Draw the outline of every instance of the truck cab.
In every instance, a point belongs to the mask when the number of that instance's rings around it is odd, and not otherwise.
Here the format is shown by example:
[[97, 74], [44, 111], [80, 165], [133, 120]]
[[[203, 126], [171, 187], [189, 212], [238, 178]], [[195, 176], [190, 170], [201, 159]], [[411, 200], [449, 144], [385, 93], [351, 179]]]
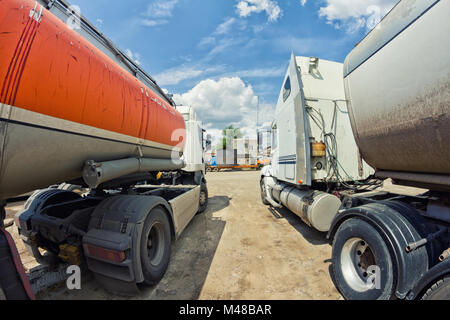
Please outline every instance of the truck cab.
[[184, 170], [194, 172], [206, 172], [205, 154], [211, 145], [211, 141], [203, 127], [202, 122], [198, 118], [194, 108], [187, 106], [177, 106], [176, 108], [182, 115], [185, 121], [186, 127], [186, 134], [187, 138], [185, 147], [185, 151], [182, 158], [185, 164]]
[[[331, 190], [336, 191], [345, 188], [345, 185], [360, 183], [369, 178], [374, 172], [360, 157], [353, 135], [348, 113], [343, 82], [343, 64], [312, 57], [299, 57], [292, 54], [289, 67], [285, 77], [278, 101], [275, 118], [272, 128], [272, 164], [263, 168], [261, 175], [261, 185], [264, 201], [276, 206], [286, 206], [298, 215], [308, 224], [323, 232], [328, 231], [341, 203], [340, 199], [329, 194]], [[299, 204], [303, 204], [309, 209], [309, 215], [304, 213], [303, 205]], [[298, 200], [299, 205], [293, 199]], [[312, 201], [307, 199], [317, 199]]]

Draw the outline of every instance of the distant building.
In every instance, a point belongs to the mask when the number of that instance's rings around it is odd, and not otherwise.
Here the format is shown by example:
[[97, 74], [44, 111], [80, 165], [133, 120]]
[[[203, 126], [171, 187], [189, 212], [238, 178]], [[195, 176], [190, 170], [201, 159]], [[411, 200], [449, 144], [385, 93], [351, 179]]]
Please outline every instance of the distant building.
[[257, 163], [258, 151], [258, 143], [257, 139], [243, 138], [241, 139], [234, 139], [233, 143], [233, 147], [236, 151], [237, 155], [237, 165], [254, 165]]

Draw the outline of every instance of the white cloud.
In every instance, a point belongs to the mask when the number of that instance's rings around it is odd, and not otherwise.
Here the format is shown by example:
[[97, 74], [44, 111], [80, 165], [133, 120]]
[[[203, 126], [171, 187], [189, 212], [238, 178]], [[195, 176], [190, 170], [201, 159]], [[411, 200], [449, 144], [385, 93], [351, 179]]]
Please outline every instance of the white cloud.
[[193, 79], [197, 78], [201, 76], [206, 76], [215, 72], [218, 72], [222, 70], [221, 66], [204, 67], [198, 66], [187, 66], [183, 65], [178, 67], [177, 67], [166, 70], [154, 76], [159, 85], [165, 86], [176, 85], [185, 80]]
[[255, 34], [263, 31], [265, 27], [265, 25], [255, 25], [251, 28], [253, 28], [253, 31]]
[[159, 85], [167, 86], [168, 85], [175, 85], [185, 80], [198, 77], [204, 73], [204, 71], [191, 67], [182, 67], [176, 68], [166, 70], [163, 72], [154, 76]]
[[126, 55], [136, 63], [136, 64], [140, 65], [141, 63], [141, 56], [140, 54], [136, 52], [132, 52], [131, 50], [127, 48], [125, 51]]
[[170, 21], [167, 20], [172, 17], [174, 9], [178, 2], [178, 0], [156, 0], [149, 4], [145, 13], [144, 14], [145, 18], [140, 20], [141, 25], [149, 27], [153, 27], [166, 24]]
[[228, 18], [226, 21], [219, 25], [216, 29], [215, 34], [219, 35], [226, 34], [229, 32], [236, 21], [236, 19], [234, 18]]
[[149, 27], [153, 27], [155, 26], [167, 24], [170, 21], [166, 20], [158, 20], [142, 19], [141, 21], [141, 25]]
[[257, 68], [255, 69], [243, 70], [232, 73], [233, 76], [235, 76], [243, 78], [267, 78], [280, 77], [284, 75], [285, 74], [285, 70], [284, 65], [283, 67], [267, 68]]
[[301, 6], [305, 6], [307, 2], [307, 0], [300, 0]]
[[228, 49], [228, 48], [242, 44], [243, 40], [242, 38], [236, 38], [238, 37], [233, 38], [229, 37], [231, 38], [225, 38], [218, 40], [217, 44], [211, 49], [205, 58], [206, 60], [210, 60], [220, 53], [222, 53]]
[[[218, 80], [207, 79], [202, 81], [189, 91], [183, 94], [174, 94], [174, 100], [179, 104], [188, 105], [194, 107], [200, 118], [206, 124], [209, 133], [220, 135], [222, 129], [229, 125], [233, 125], [242, 129], [243, 133], [248, 136], [256, 136], [256, 126], [258, 98], [255, 94], [252, 86], [245, 84], [241, 78], [237, 77], [225, 77]], [[260, 110], [260, 122], [264, 121], [263, 116], [274, 116], [273, 106], [262, 104]]]
[[[201, 77], [205, 78], [206, 77], [217, 79], [222, 78], [232, 78], [236, 77], [243, 78], [271, 78], [284, 76], [286, 67], [278, 67], [260, 68], [241, 70], [230, 72], [225, 71], [226, 67], [222, 65], [210, 66], [206, 66], [201, 64], [191, 65], [192, 66], [183, 65], [173, 68], [168, 69], [154, 76], [159, 85], [164, 86], [171, 86], [176, 85], [186, 80], [195, 79]], [[136, 56], [128, 48], [125, 53], [132, 58]]]
[[156, 0], [149, 4], [147, 10], [147, 15], [148, 17], [159, 18], [164, 18], [171, 17], [173, 11], [175, 7], [178, 2], [178, 0]]
[[239, 0], [237, 6], [237, 11], [240, 17], [247, 17], [254, 13], [259, 13], [264, 12], [267, 14], [269, 22], [277, 21], [282, 15], [282, 11], [278, 4], [278, 2], [273, 0]]
[[326, 18], [328, 24], [332, 25], [338, 29], [345, 28], [350, 33], [357, 31], [365, 27], [369, 30], [375, 27], [379, 22], [393, 7], [399, 0], [326, 0], [326, 6], [320, 8], [318, 16]]
[[202, 38], [198, 45], [199, 48], [205, 47], [210, 45], [215, 44], [216, 40], [215, 37], [209, 36], [207, 37]]
[[251, 85], [246, 85], [243, 80], [238, 77], [223, 77], [218, 80], [208, 79], [202, 81], [189, 91], [181, 95], [177, 94], [173, 97], [178, 104], [186, 104], [195, 108], [198, 112], [203, 114], [202, 119], [205, 123], [211, 122], [224, 121], [232, 123], [239, 123], [242, 119], [242, 115], [248, 113], [251, 109], [256, 108], [257, 100]]
[[225, 18], [225, 21], [216, 27], [215, 31], [210, 35], [206, 37], [202, 38], [198, 45], [199, 48], [202, 48], [210, 46], [217, 45], [210, 51], [210, 56], [221, 52], [228, 47], [236, 43], [236, 37], [226, 37], [232, 30], [245, 30], [247, 27], [247, 23], [241, 19], [237, 19], [233, 17]]

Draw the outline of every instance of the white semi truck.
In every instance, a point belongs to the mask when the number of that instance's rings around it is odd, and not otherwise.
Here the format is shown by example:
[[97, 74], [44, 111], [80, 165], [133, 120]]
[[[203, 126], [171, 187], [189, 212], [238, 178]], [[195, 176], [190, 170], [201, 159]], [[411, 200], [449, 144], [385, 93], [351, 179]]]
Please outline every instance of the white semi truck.
[[[422, 0], [402, 0], [393, 9], [355, 48], [346, 58], [344, 65], [316, 58], [292, 56], [279, 98], [273, 130], [272, 165], [263, 169], [261, 177], [261, 196], [263, 202], [276, 208], [287, 208], [312, 227], [322, 232], [328, 232], [328, 237], [333, 244], [332, 271], [337, 288], [346, 299], [450, 299], [450, 230], [450, 74], [449, 1]], [[411, 196], [379, 191], [379, 179], [391, 178], [395, 184], [427, 189], [416, 196]]]

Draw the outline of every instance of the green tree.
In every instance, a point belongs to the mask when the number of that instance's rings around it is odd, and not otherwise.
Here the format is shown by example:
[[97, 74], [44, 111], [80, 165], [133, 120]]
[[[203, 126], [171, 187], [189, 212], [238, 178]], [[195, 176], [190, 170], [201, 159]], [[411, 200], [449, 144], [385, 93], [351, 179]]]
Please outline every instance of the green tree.
[[223, 135], [222, 142], [220, 146], [219, 144], [219, 149], [226, 149], [228, 145], [232, 145], [233, 140], [235, 139], [239, 139], [243, 137], [243, 135], [240, 129], [241, 128], [235, 128], [233, 127], [235, 126], [231, 125], [224, 129], [222, 133]]

